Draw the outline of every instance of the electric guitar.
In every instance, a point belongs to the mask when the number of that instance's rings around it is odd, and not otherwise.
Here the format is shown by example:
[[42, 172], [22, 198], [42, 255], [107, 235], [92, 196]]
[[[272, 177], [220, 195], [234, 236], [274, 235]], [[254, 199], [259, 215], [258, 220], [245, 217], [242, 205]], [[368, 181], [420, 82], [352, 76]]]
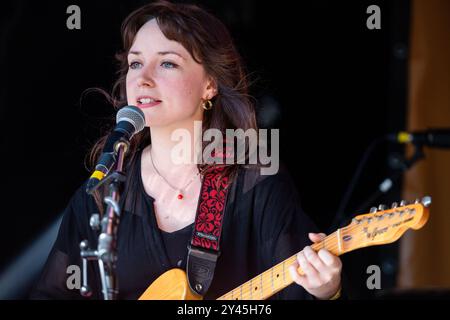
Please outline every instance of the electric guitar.
[[[318, 251], [323, 248], [338, 256], [360, 248], [391, 243], [397, 240], [410, 228], [417, 230], [424, 226], [429, 216], [429, 207], [431, 203], [431, 197], [426, 196], [420, 201], [408, 205], [403, 201], [398, 205], [394, 202], [390, 209], [385, 210], [381, 205], [379, 210], [373, 208], [370, 213], [356, 216], [348, 226], [341, 228], [329, 235], [320, 242], [315, 243], [311, 246], [313, 250]], [[293, 283], [288, 268], [297, 259], [295, 254], [236, 288], [218, 298], [220, 300], [259, 300], [266, 299]], [[171, 269], [163, 274], [153, 282], [141, 296], [138, 300], [201, 300], [202, 297], [191, 291], [185, 271], [180, 269]], [[300, 267], [299, 273], [304, 274]]]

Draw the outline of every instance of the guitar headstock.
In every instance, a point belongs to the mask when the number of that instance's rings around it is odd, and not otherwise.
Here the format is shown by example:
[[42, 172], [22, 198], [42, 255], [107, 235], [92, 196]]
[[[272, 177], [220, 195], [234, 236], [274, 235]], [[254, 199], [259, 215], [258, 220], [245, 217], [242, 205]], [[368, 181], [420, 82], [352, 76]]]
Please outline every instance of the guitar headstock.
[[429, 215], [429, 207], [431, 204], [431, 197], [427, 196], [421, 200], [417, 199], [414, 203], [408, 204], [404, 201], [399, 204], [395, 203], [388, 209], [382, 205], [378, 208], [372, 208], [370, 213], [356, 216], [349, 225], [340, 230], [343, 251], [348, 252], [363, 247], [391, 243], [397, 240], [409, 229], [419, 229], [427, 222]]

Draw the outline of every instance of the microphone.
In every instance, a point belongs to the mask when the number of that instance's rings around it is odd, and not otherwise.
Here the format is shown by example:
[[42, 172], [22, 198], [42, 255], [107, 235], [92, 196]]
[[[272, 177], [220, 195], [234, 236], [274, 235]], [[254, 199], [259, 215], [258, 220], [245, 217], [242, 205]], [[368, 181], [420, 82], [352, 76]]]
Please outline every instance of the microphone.
[[93, 189], [109, 172], [116, 161], [116, 156], [115, 145], [119, 140], [124, 139], [128, 141], [137, 133], [143, 129], [145, 125], [145, 117], [143, 111], [134, 106], [125, 106], [119, 110], [116, 116], [116, 126], [106, 140], [102, 153], [93, 173], [87, 183], [86, 192], [90, 194]]
[[395, 134], [391, 134], [387, 135], [387, 139], [390, 141], [403, 144], [408, 143], [424, 146], [440, 148], [450, 148], [450, 129], [429, 129], [424, 131], [408, 132], [402, 131]]

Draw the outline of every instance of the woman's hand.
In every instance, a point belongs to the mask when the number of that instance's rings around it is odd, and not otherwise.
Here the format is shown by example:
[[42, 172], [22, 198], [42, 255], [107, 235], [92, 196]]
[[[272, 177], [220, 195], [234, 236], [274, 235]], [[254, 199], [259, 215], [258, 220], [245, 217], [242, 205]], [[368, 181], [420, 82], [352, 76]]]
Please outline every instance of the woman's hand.
[[[325, 249], [321, 249], [316, 253], [310, 246], [306, 246], [297, 256], [297, 261], [289, 267], [290, 274], [294, 282], [305, 288], [305, 290], [319, 299], [329, 299], [335, 295], [341, 287], [341, 277], [342, 263], [339, 257], [334, 255]], [[322, 233], [309, 233], [310, 240], [314, 242], [319, 242], [327, 236]], [[299, 267], [303, 270], [304, 275], [299, 274], [297, 270]]]

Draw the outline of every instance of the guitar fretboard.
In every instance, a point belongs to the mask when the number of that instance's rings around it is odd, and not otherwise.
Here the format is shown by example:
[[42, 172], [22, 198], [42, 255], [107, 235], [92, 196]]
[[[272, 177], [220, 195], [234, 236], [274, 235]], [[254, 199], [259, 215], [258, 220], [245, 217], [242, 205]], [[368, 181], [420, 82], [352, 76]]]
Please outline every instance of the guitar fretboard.
[[[297, 253], [271, 268], [222, 296], [217, 299], [220, 300], [261, 300], [266, 299], [293, 283], [288, 268], [296, 261]], [[313, 250], [318, 251], [323, 248], [326, 249], [335, 255], [339, 255], [345, 252], [342, 250], [340, 229], [326, 237], [323, 241], [310, 245]], [[300, 267], [298, 270], [300, 274], [304, 274]]]

